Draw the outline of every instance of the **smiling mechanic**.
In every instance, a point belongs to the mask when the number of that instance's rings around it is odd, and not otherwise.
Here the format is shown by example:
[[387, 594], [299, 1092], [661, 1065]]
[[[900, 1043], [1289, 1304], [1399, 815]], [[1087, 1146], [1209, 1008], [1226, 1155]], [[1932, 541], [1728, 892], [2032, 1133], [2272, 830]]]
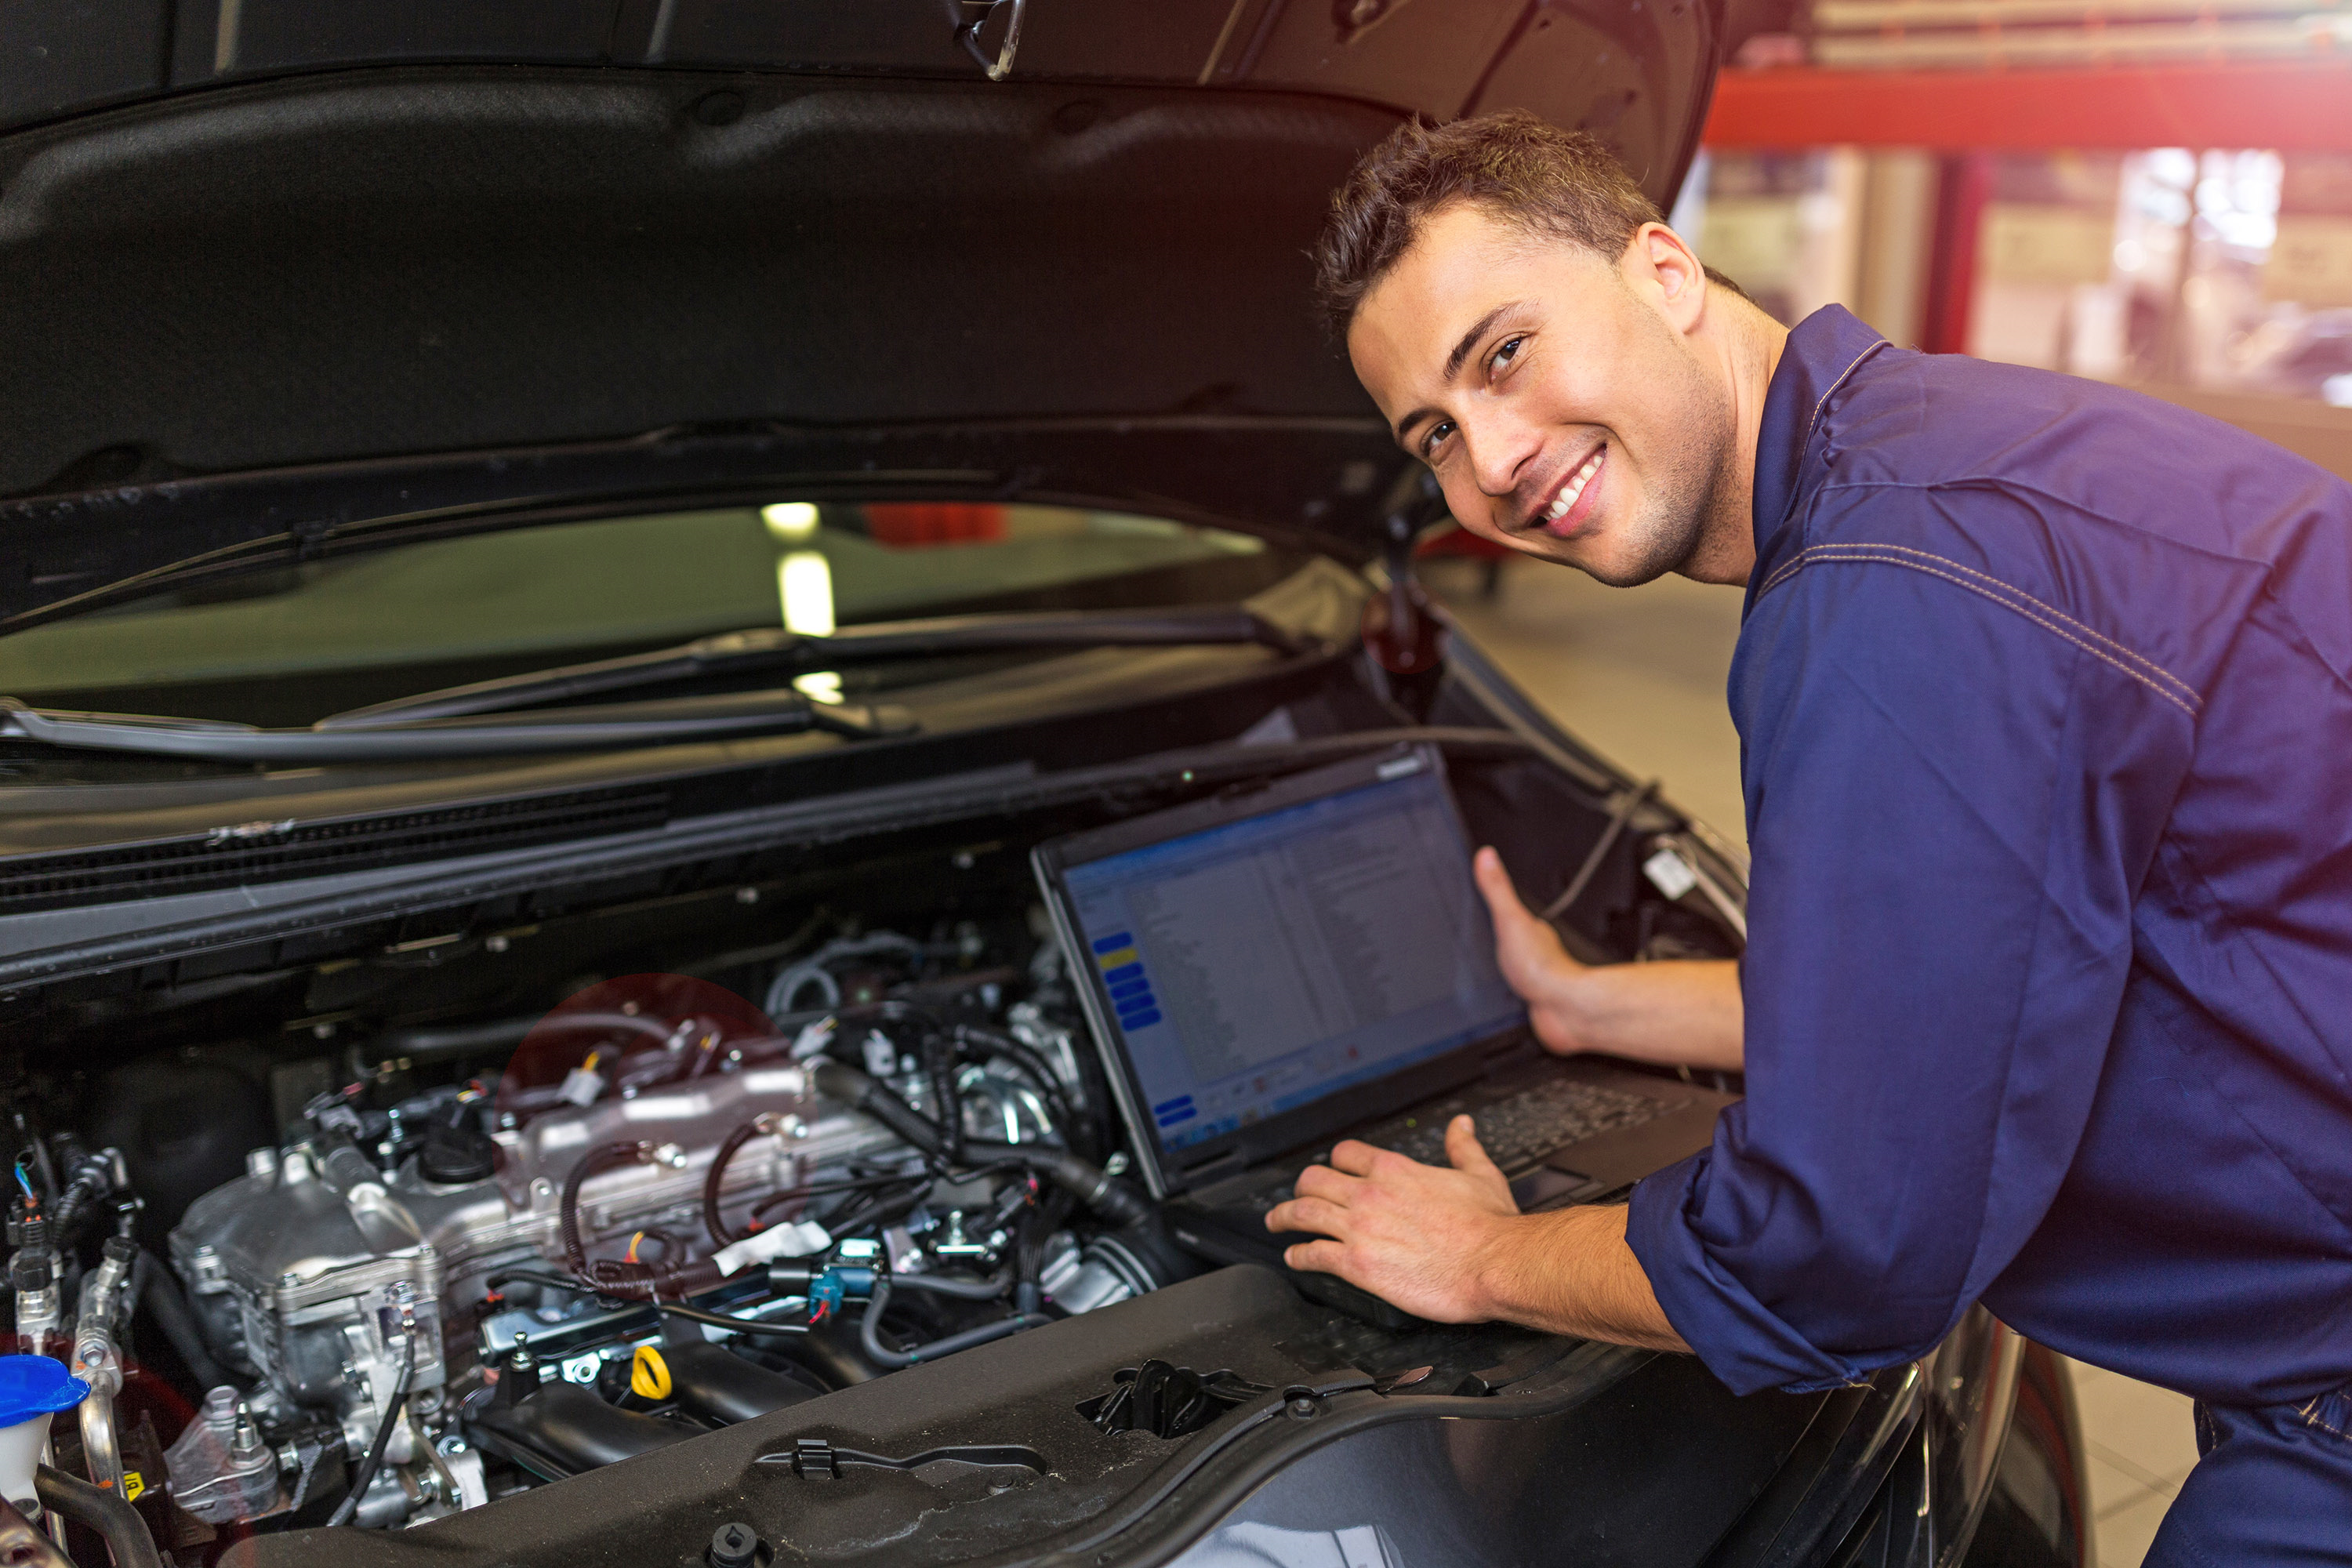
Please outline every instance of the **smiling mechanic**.
[[1672, 573], [1747, 589], [1731, 681], [1754, 865], [1745, 963], [1580, 966], [1522, 903], [1491, 850], [1477, 859], [1505, 968], [1547, 1046], [1747, 1071], [1747, 1099], [1723, 1114], [1711, 1149], [1639, 1184], [1630, 1204], [1521, 1216], [1464, 1118], [1449, 1131], [1450, 1170], [1346, 1142], [1267, 1223], [1329, 1237], [1290, 1252], [1433, 1320], [1492, 1320], [1696, 1354], [1734, 1390], [1827, 1388], [1929, 1352], [1973, 1301], [2059, 1352], [2196, 1396], [2201, 1452], [2147, 1561], [2212, 1567], [2352, 1561], [2352, 487], [2253, 437], [2137, 395], [2038, 371], [1901, 351], [1834, 306], [1786, 331], [1705, 268], [1599, 144], [1520, 115], [1397, 132], [1339, 192], [1318, 260], [1354, 366], [1402, 445], [1437, 473], [1456, 520], [1476, 534], [1624, 586]]

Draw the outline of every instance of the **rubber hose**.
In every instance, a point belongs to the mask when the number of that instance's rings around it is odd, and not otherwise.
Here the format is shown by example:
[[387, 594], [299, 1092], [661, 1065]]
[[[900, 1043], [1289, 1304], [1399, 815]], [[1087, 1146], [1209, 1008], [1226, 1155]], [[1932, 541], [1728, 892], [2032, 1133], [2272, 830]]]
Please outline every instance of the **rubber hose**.
[[111, 1490], [104, 1489], [51, 1467], [40, 1465], [36, 1477], [37, 1493], [41, 1505], [101, 1536], [118, 1568], [163, 1568], [162, 1557], [144, 1520], [129, 1501]]
[[213, 1355], [199, 1322], [180, 1292], [177, 1282], [164, 1264], [143, 1247], [134, 1263], [132, 1290], [139, 1305], [143, 1306], [203, 1390], [226, 1385], [244, 1393], [247, 1384], [234, 1374]]
[[[1003, 1154], [1032, 1165], [1101, 1215], [1122, 1226], [1142, 1223], [1154, 1213], [1150, 1203], [1127, 1184], [1066, 1151], [1045, 1146], [1003, 1146]], [[998, 1147], [974, 1144], [972, 1149], [996, 1155]]]
[[1017, 1313], [902, 1352], [884, 1348], [879, 1340], [880, 1321], [893, 1288], [890, 1278], [878, 1278], [860, 1324], [860, 1344], [867, 1355], [879, 1364], [899, 1369], [928, 1362], [1052, 1321], [1042, 1316]]
[[405, 1347], [402, 1366], [387, 1405], [379, 1421], [371, 1447], [352, 1477], [348, 1491], [326, 1522], [328, 1528], [348, 1525], [379, 1469], [392, 1433], [403, 1415], [415, 1364], [415, 1330], [404, 1336]]
[[831, 1058], [818, 1058], [810, 1076], [821, 1095], [866, 1112], [908, 1143], [926, 1153], [943, 1158], [946, 1151], [938, 1128], [863, 1072]]

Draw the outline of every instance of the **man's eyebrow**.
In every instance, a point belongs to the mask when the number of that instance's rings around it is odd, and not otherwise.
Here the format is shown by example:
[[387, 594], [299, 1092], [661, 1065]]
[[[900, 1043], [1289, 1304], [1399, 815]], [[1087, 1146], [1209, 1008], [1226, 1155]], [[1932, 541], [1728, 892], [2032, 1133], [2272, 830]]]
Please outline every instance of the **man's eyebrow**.
[[[1511, 301], [1496, 307], [1486, 314], [1467, 331], [1454, 347], [1445, 363], [1444, 380], [1449, 384], [1456, 377], [1478, 342], [1505, 315], [1518, 308], [1518, 301]], [[1393, 427], [1392, 437], [1401, 446], [1405, 444], [1406, 433], [1425, 419], [1441, 416], [1439, 409], [1424, 406], [1403, 416]]]
[[1470, 328], [1454, 348], [1445, 363], [1444, 379], [1450, 384], [1456, 376], [1481, 338], [1504, 316], [1517, 307], [1517, 301], [1501, 305], [1491, 310]]

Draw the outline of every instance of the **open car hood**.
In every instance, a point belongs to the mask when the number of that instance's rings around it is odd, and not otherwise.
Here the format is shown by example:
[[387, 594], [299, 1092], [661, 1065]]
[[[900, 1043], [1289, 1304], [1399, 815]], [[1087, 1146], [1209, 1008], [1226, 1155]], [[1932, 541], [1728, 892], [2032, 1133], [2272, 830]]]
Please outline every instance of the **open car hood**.
[[1718, 14], [1700, 0], [836, 0], [778, 9], [688, 0], [319, 9], [299, 0], [164, 5], [162, 26], [108, 33], [77, 0], [17, 0], [11, 32], [57, 47], [13, 49], [0, 67], [1, 327], [0, 627], [66, 610], [116, 584], [208, 553], [226, 570], [257, 554], [320, 552], [562, 509], [784, 496], [797, 487], [1097, 499], [1314, 538], [1343, 553], [1370, 553], [1402, 463], [1310, 306], [1307, 254], [1328, 194], [1358, 154], [1410, 113], [1442, 119], [1519, 105], [1612, 141], [1662, 205], [1671, 200], [1693, 152], [1715, 69]]

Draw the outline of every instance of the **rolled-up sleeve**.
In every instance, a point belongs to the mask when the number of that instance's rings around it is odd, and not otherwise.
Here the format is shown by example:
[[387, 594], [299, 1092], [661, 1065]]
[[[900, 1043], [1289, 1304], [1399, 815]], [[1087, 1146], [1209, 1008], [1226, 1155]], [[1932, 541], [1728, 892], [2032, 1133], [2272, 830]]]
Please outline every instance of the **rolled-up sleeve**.
[[1732, 705], [1742, 733], [1753, 868], [1743, 984], [1748, 1098], [1720, 1119], [1712, 1148], [1642, 1183], [1633, 1197], [1628, 1237], [1674, 1327], [1734, 1391], [1830, 1386], [1926, 1352], [2032, 1236], [2064, 1178], [2088, 1118], [2132, 956], [2131, 910], [2194, 733], [2186, 707], [2023, 589], [1973, 579], [1956, 544], [1956, 508], [1991, 509], [1997, 526], [2043, 526], [2015, 500], [1893, 489], [1843, 501], [1906, 520], [1904, 549], [1847, 544], [1807, 552], [1752, 604], [1732, 676]]

